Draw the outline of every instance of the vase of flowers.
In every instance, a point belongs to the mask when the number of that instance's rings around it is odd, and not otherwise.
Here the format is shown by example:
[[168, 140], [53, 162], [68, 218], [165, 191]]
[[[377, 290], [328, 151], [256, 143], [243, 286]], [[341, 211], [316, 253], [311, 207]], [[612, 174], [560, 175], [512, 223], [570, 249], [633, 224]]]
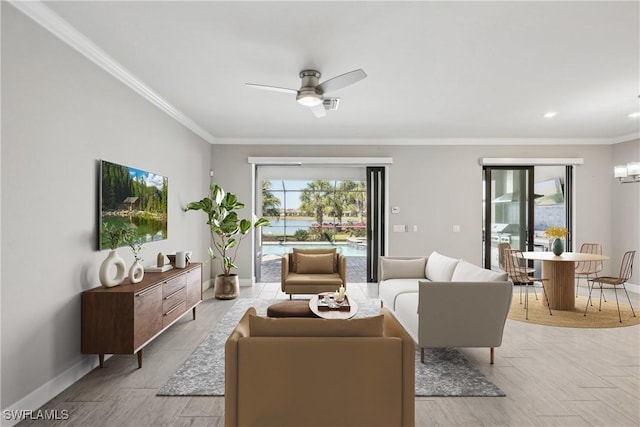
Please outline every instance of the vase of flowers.
[[144, 269], [140, 261], [144, 261], [141, 257], [140, 252], [142, 248], [142, 241], [139, 239], [131, 239], [133, 238], [127, 240], [127, 244], [128, 244], [134, 256], [134, 262], [131, 266], [129, 270], [128, 275], [131, 284], [139, 283], [143, 279], [144, 275]]
[[544, 234], [548, 237], [554, 239], [551, 246], [551, 249], [555, 256], [560, 256], [564, 251], [564, 247], [563, 240], [568, 234], [567, 228], [563, 227], [551, 227], [546, 230]]

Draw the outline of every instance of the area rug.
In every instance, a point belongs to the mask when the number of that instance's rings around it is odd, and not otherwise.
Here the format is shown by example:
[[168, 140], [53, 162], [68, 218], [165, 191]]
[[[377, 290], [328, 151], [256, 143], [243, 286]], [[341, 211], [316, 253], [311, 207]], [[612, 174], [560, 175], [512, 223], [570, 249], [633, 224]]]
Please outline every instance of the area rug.
[[[156, 394], [164, 396], [224, 396], [224, 346], [227, 338], [242, 316], [249, 307], [255, 307], [259, 315], [266, 315], [267, 307], [277, 301], [253, 299], [239, 299], [235, 303], [214, 327], [212, 331], [161, 389]], [[425, 364], [420, 363], [419, 351], [416, 351], [416, 396], [505, 396], [504, 392], [473, 367], [463, 354], [456, 349], [425, 349]], [[379, 300], [358, 300], [359, 311], [356, 317], [372, 316], [378, 314], [380, 305]]]
[[[607, 301], [602, 303], [602, 311], [598, 311], [599, 295], [593, 298], [593, 306], [589, 306], [586, 317], [584, 311], [588, 298], [581, 296], [577, 297], [575, 308], [571, 310], [553, 310], [550, 316], [547, 307], [542, 304], [542, 293], [538, 293], [539, 300], [535, 300], [532, 291], [529, 296], [529, 311], [528, 320], [525, 319], [525, 312], [524, 305], [520, 303], [519, 295], [514, 295], [508, 318], [514, 320], [531, 323], [550, 326], [580, 328], [609, 328], [629, 326], [640, 324], [640, 314], [636, 311], [636, 317], [634, 317], [630, 305], [620, 302], [620, 308], [622, 323], [620, 323], [615, 299], [612, 295]], [[623, 293], [622, 297], [626, 299]]]

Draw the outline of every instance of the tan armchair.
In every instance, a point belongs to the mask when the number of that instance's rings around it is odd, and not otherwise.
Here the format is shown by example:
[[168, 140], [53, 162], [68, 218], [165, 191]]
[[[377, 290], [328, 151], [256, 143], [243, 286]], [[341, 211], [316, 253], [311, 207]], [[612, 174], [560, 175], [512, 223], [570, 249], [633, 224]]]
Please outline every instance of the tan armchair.
[[227, 340], [225, 347], [225, 426], [319, 427], [324, 426], [409, 427], [415, 425], [415, 346], [412, 338], [386, 308], [380, 309], [381, 316], [352, 319], [269, 318], [256, 316], [256, 308], [249, 308]]
[[294, 248], [293, 253], [285, 254], [282, 259], [281, 268], [281, 290], [289, 295], [291, 300], [292, 294], [314, 294], [325, 292], [335, 291], [341, 286], [347, 287], [346, 278], [346, 258], [334, 249], [302, 249]]

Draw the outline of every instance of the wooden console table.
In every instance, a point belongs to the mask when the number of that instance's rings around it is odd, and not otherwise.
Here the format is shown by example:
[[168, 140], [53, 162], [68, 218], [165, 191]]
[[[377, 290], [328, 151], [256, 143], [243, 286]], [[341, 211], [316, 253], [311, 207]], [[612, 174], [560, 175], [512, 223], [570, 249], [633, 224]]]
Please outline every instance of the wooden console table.
[[185, 268], [179, 269], [175, 268], [163, 273], [145, 273], [143, 280], [136, 284], [130, 284], [127, 278], [122, 285], [109, 288], [101, 287], [82, 292], [82, 311], [81, 352], [87, 354], [98, 354], [101, 368], [104, 367], [104, 354], [138, 354], [138, 367], [142, 368], [142, 355], [144, 347], [191, 309], [194, 321], [196, 317], [196, 307], [202, 300], [202, 263], [192, 263]]

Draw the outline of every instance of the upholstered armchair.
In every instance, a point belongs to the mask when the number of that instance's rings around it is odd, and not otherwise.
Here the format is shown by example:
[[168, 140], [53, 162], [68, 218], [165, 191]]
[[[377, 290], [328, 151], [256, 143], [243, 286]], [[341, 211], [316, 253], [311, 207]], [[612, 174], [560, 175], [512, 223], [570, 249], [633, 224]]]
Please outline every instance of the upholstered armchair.
[[282, 257], [281, 272], [281, 290], [289, 295], [291, 300], [292, 294], [314, 294], [325, 292], [335, 291], [341, 286], [346, 287], [346, 258], [341, 254], [336, 252], [336, 248], [326, 249], [302, 249], [294, 248], [292, 253], [286, 254]]
[[247, 310], [225, 343], [225, 427], [273, 426], [284, 427], [353, 427], [357, 426], [376, 427], [411, 427], [415, 425], [415, 346], [412, 338], [386, 308], [382, 308], [379, 316], [351, 319], [271, 318], [257, 316], [255, 307]]

